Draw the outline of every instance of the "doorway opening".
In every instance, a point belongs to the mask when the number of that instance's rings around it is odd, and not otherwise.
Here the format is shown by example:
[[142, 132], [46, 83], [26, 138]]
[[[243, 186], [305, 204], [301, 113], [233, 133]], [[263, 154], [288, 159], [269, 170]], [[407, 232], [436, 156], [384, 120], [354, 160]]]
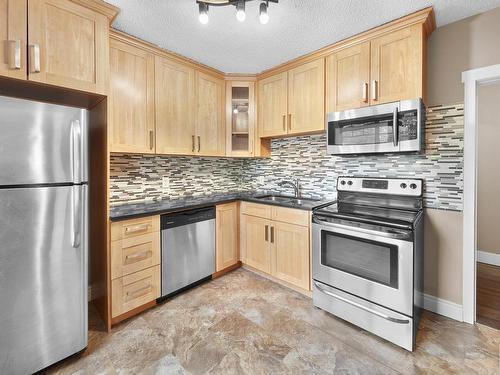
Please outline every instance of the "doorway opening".
[[500, 107], [500, 64], [464, 72], [462, 76], [465, 87], [464, 160], [464, 196], [463, 231], [463, 321], [470, 323], [479, 322], [500, 329], [500, 117], [497, 112]]

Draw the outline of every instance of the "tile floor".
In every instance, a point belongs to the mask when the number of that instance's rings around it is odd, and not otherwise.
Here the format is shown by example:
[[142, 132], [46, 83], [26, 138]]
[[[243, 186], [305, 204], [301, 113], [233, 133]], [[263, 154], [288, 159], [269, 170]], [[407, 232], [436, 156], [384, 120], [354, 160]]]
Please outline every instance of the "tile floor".
[[81, 356], [71, 358], [46, 371], [47, 374], [264, 374], [439, 374], [448, 373], [471, 374], [499, 374], [500, 332], [485, 326], [460, 323], [428, 312], [424, 313], [415, 353], [410, 353], [313, 307], [312, 300], [243, 269], [239, 269], [229, 274], [195, 288], [119, 325], [109, 334], [99, 331], [97, 322], [92, 318], [88, 350]]

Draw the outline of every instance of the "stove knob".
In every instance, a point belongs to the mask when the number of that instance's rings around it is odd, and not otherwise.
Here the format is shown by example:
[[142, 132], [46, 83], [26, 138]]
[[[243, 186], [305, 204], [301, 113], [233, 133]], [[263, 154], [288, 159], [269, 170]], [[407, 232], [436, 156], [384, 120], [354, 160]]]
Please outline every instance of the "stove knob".
[[405, 183], [401, 183], [400, 186], [402, 189], [406, 189], [407, 188], [407, 184]]
[[410, 184], [410, 186], [411, 189], [416, 189], [417, 187], [418, 186], [414, 183]]
[[350, 187], [353, 183], [353, 182], [349, 180], [347, 183]]
[[343, 180], [339, 183], [341, 183], [341, 185], [345, 185], [346, 184], [345, 180]]

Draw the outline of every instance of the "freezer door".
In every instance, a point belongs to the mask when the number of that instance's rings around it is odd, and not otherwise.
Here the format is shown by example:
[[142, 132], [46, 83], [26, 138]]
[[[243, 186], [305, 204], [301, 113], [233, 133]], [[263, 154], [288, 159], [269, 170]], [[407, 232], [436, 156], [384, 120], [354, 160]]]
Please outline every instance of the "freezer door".
[[87, 344], [87, 203], [87, 186], [78, 185], [70, 187], [53, 187], [6, 189], [0, 191], [0, 374], [28, 374], [39, 370], [85, 348]]
[[87, 111], [82, 109], [31, 101], [0, 96], [0, 186], [81, 182], [87, 180]]

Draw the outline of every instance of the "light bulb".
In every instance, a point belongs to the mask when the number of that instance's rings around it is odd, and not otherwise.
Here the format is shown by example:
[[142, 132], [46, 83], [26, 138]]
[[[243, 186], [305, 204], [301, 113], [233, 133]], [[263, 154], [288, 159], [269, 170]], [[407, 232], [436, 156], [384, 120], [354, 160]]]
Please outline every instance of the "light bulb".
[[236, 17], [239, 22], [241, 22], [245, 21], [246, 17], [245, 8], [245, 1], [243, 0], [239, 0], [237, 4], [237, 8]]
[[234, 108], [233, 112], [234, 114], [238, 114], [239, 110], [238, 112], [238, 108]]
[[206, 24], [209, 22], [208, 11], [208, 5], [204, 3], [199, 3], [199, 19], [200, 23], [205, 24]]
[[267, 24], [269, 20], [268, 9], [267, 9], [268, 7], [265, 1], [260, 4], [260, 12], [259, 19], [261, 24]]

